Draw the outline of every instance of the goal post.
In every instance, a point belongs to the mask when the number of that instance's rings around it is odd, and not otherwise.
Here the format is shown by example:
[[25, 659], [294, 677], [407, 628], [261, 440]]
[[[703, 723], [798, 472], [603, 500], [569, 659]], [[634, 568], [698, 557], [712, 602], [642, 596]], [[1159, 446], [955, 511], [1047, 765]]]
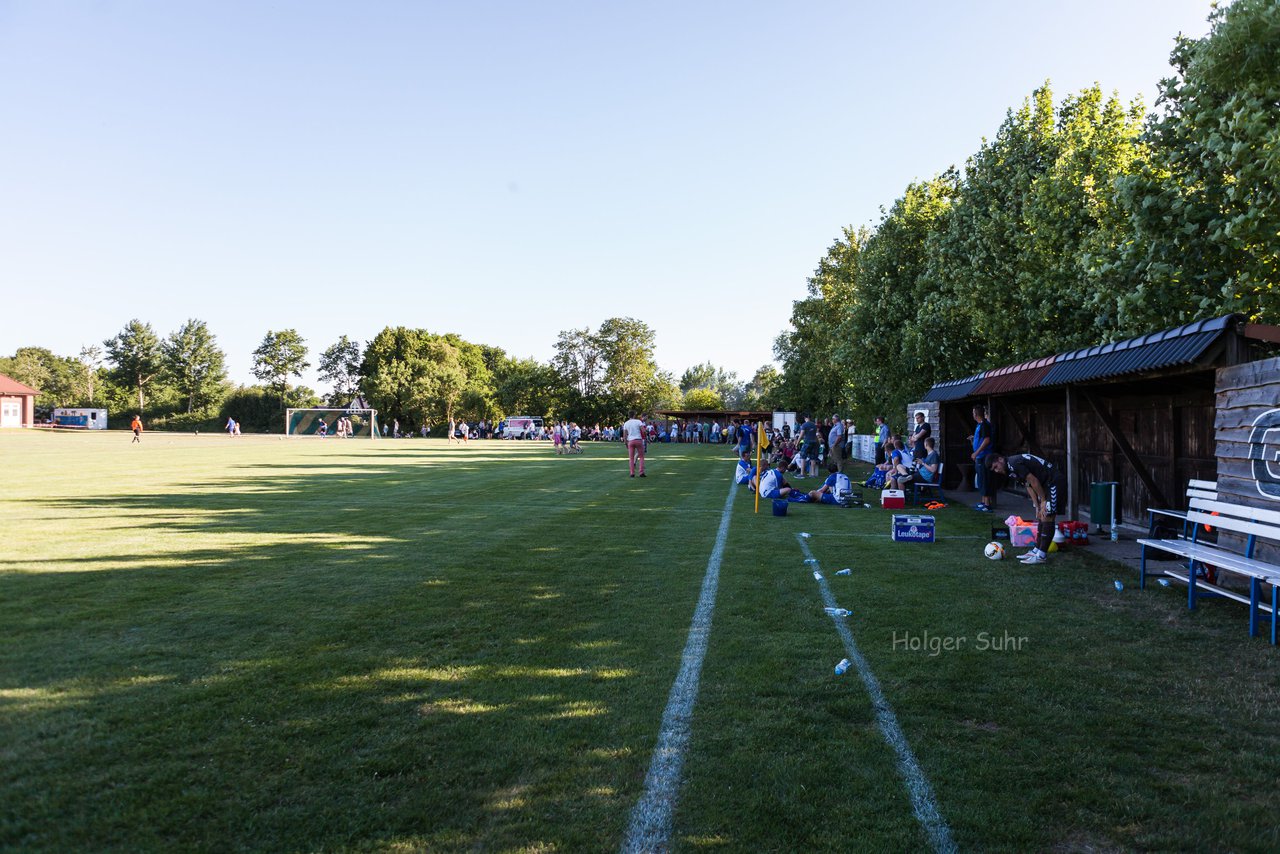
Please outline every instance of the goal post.
[[335, 437], [339, 436], [338, 424], [340, 419], [346, 417], [350, 422], [350, 438], [379, 438], [379, 427], [377, 421], [377, 410], [370, 409], [320, 408], [288, 408], [286, 412], [286, 435], [290, 437], [301, 436], [320, 436]]

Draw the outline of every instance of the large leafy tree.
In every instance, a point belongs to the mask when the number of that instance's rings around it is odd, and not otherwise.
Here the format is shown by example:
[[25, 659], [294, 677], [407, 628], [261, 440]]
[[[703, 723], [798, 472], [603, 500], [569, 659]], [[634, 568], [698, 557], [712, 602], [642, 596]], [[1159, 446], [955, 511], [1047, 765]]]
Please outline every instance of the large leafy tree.
[[366, 347], [360, 370], [360, 388], [370, 404], [381, 411], [384, 417], [426, 424], [460, 415], [467, 418], [490, 417], [493, 405], [493, 379], [486, 360], [495, 358], [495, 354], [455, 335], [435, 335], [425, 330], [402, 327], [389, 327], [382, 330]]
[[278, 332], [269, 330], [260, 345], [253, 352], [252, 373], [279, 395], [281, 408], [286, 406], [290, 377], [299, 377], [308, 366], [306, 342], [295, 329], [285, 329]]
[[564, 390], [559, 374], [555, 367], [530, 359], [508, 359], [496, 365], [494, 373], [495, 399], [501, 413], [508, 416], [524, 414], [545, 415], [556, 415], [563, 404]]
[[339, 340], [321, 353], [319, 359], [319, 378], [333, 386], [329, 401], [333, 405], [344, 405], [354, 397], [359, 383], [361, 362], [363, 357], [359, 343], [344, 335]]
[[115, 336], [104, 342], [108, 359], [113, 364], [115, 377], [120, 383], [136, 389], [139, 412], [145, 411], [145, 389], [163, 374], [164, 360], [159, 339], [150, 324], [134, 318]]
[[783, 368], [783, 376], [776, 391], [780, 406], [808, 413], [827, 411], [847, 406], [853, 391], [853, 381], [847, 369], [836, 357], [841, 348], [836, 329], [853, 308], [859, 279], [862, 248], [868, 234], [846, 227], [841, 236], [829, 249], [808, 281], [808, 297], [793, 303], [790, 328], [776, 339], [773, 352]]
[[58, 356], [44, 347], [23, 347], [16, 350], [12, 357], [0, 359], [0, 372], [24, 384], [37, 389], [40, 393], [36, 398], [36, 405], [42, 407], [71, 406], [83, 402], [83, 397], [80, 367], [76, 360]]
[[191, 319], [162, 342], [161, 347], [165, 373], [170, 382], [185, 401], [187, 413], [215, 405], [226, 393], [225, 356], [204, 321]]
[[1275, 323], [1280, 315], [1280, 59], [1280, 7], [1272, 0], [1237, 0], [1212, 11], [1210, 34], [1199, 40], [1179, 38], [1170, 58], [1176, 74], [1165, 81], [1145, 138], [1151, 149], [1151, 160], [1118, 181], [1121, 201], [1130, 218], [1133, 237], [1112, 256], [1101, 259], [1099, 271], [1128, 278], [1128, 287], [1117, 294], [1118, 330], [1127, 334], [1238, 310], [1259, 321]]

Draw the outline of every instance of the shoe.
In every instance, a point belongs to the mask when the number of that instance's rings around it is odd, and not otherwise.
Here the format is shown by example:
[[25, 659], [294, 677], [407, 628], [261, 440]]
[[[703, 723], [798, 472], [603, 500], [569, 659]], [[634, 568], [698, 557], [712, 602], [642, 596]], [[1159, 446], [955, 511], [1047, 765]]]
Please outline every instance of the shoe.
[[1024, 564], [1039, 564], [1047, 562], [1047, 556], [1037, 549], [1033, 550], [1022, 555], [1018, 559]]
[[641, 472], [639, 476], [643, 478], [644, 477], [646, 477], [646, 474], [643, 472]]
[[629, 475], [631, 476], [629, 477], [634, 478], [635, 476], [635, 474], [633, 473]]
[[979, 503], [973, 508], [977, 511], [982, 512], [992, 512], [992, 508], [984, 503]]

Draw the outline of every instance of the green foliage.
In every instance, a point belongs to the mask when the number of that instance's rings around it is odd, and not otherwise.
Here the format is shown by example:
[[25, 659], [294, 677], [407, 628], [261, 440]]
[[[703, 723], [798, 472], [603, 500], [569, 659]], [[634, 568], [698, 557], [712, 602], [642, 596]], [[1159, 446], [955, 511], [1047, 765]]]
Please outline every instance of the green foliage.
[[484, 349], [453, 334], [435, 335], [425, 330], [402, 327], [386, 327], [367, 345], [361, 367], [361, 390], [371, 406], [377, 408], [383, 418], [401, 420], [403, 425], [439, 423], [457, 417], [469, 419], [488, 418], [493, 415], [493, 377], [486, 362]]
[[547, 416], [559, 414], [565, 394], [559, 373], [551, 365], [540, 363], [533, 359], [511, 359], [505, 357], [493, 367], [494, 385], [494, 395], [498, 415], [507, 416], [531, 414]]
[[186, 414], [199, 414], [216, 405], [226, 393], [226, 374], [224, 354], [217, 345], [216, 340], [203, 321], [191, 319], [161, 343], [161, 347], [166, 377], [186, 403]]
[[810, 413], [847, 407], [853, 394], [852, 379], [837, 360], [837, 354], [842, 348], [836, 334], [837, 327], [853, 309], [862, 249], [868, 235], [846, 227], [841, 237], [831, 246], [808, 282], [808, 297], [793, 304], [791, 329], [778, 337], [773, 352], [784, 370], [776, 392], [779, 403], [783, 408]]
[[1165, 81], [1157, 104], [1162, 110], [1152, 117], [1145, 137], [1152, 150], [1151, 161], [1118, 182], [1121, 202], [1130, 218], [1131, 241], [1097, 260], [1098, 271], [1128, 283], [1117, 299], [1117, 331], [1129, 333], [1239, 310], [1259, 322], [1276, 323], [1280, 315], [1280, 6], [1272, 0], [1240, 0], [1212, 12], [1212, 32], [1202, 40], [1179, 39], [1171, 58], [1176, 76]]
[[586, 329], [565, 330], [560, 333], [552, 363], [560, 375], [565, 389], [563, 416], [581, 423], [617, 422], [632, 414], [649, 411], [679, 398], [671, 377], [658, 371], [653, 358], [654, 332], [647, 324], [632, 318], [610, 318], [603, 322], [597, 332]]
[[328, 398], [328, 404], [335, 406], [344, 406], [352, 400], [358, 389], [362, 356], [360, 344], [344, 334], [339, 340], [321, 353], [319, 359], [319, 376], [321, 380], [332, 384], [332, 391]]
[[718, 410], [724, 408], [724, 401], [718, 393], [710, 388], [698, 387], [684, 392], [682, 404], [682, 409], [693, 410]]
[[717, 367], [708, 361], [692, 367], [686, 370], [679, 381], [679, 390], [687, 395], [691, 391], [697, 389], [709, 390], [722, 401], [721, 406], [731, 408], [739, 408], [744, 395], [744, 386], [737, 381], [736, 374]]
[[136, 389], [138, 412], [146, 412], [145, 389], [164, 371], [164, 361], [159, 339], [150, 324], [133, 318], [116, 336], [104, 341], [109, 361], [114, 365], [114, 379], [121, 384]]
[[304, 340], [295, 329], [286, 329], [279, 332], [268, 331], [259, 347], [254, 350], [252, 371], [254, 376], [274, 389], [279, 397], [281, 411], [287, 407], [288, 380], [292, 376], [299, 376], [310, 364], [306, 361], [307, 349]]
[[83, 371], [77, 360], [58, 356], [46, 348], [38, 347], [23, 347], [18, 349], [12, 357], [0, 358], [0, 373], [38, 390], [40, 394], [36, 397], [35, 405], [39, 407], [79, 406], [87, 400], [84, 390]]

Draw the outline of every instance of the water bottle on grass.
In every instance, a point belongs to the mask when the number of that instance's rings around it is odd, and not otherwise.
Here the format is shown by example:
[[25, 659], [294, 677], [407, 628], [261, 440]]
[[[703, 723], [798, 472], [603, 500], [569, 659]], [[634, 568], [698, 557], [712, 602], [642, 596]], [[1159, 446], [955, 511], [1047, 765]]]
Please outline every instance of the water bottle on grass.
[[835, 675], [842, 675], [850, 668], [850, 663], [848, 658], [843, 659], [835, 666], [834, 671]]

